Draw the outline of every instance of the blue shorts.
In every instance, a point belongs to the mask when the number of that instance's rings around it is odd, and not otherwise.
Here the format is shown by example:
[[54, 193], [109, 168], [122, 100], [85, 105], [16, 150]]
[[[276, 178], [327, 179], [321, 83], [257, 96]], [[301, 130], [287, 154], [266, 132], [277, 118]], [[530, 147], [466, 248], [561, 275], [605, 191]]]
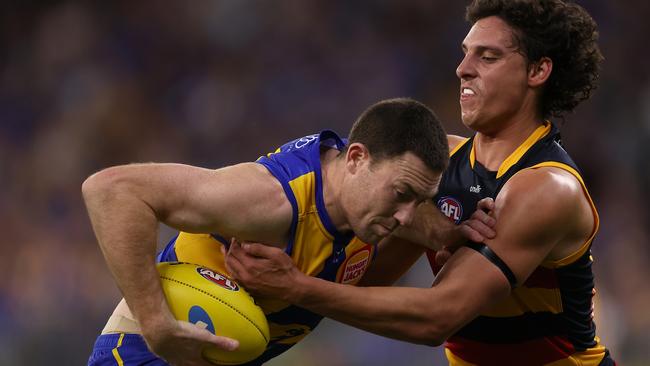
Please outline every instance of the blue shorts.
[[[138, 334], [119, 333], [100, 335], [97, 339], [94, 346], [93, 351], [88, 361], [88, 366], [168, 366], [170, 365], [158, 357], [149, 350], [142, 336]], [[265, 359], [262, 357], [240, 366], [261, 366]], [[273, 357], [268, 357], [267, 360]]]
[[154, 366], [169, 366], [169, 364], [160, 359], [150, 351], [141, 335], [135, 334], [116, 333], [110, 334], [100, 335], [97, 339], [94, 346], [93, 351], [88, 361], [88, 366], [137, 366], [141, 365]]

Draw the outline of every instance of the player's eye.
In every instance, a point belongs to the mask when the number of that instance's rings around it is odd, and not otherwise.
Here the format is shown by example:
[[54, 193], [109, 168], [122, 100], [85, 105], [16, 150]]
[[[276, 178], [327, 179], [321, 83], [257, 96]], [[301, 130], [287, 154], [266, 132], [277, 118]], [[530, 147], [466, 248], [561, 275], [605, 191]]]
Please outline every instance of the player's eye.
[[395, 189], [397, 190], [394, 190], [397, 200], [401, 202], [407, 201], [411, 199], [410, 194], [409, 194], [406, 192], [399, 190]]

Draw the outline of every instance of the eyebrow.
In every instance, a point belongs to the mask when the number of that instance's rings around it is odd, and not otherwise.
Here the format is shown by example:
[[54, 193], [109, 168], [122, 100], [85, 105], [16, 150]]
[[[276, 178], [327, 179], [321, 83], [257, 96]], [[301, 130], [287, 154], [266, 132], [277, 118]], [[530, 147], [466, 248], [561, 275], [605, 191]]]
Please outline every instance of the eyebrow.
[[431, 197], [429, 197], [425, 194], [418, 192], [413, 188], [413, 186], [408, 183], [404, 182], [400, 183], [403, 184], [409, 192], [409, 194], [413, 195], [418, 201], [423, 201], [428, 199]]
[[[476, 51], [479, 53], [481, 53], [486, 51], [490, 51], [499, 54], [503, 54], [505, 53], [503, 49], [499, 47], [489, 46], [484, 45], [480, 45], [475, 47]], [[464, 52], [467, 52], [468, 50], [467, 46], [463, 43], [461, 47]]]

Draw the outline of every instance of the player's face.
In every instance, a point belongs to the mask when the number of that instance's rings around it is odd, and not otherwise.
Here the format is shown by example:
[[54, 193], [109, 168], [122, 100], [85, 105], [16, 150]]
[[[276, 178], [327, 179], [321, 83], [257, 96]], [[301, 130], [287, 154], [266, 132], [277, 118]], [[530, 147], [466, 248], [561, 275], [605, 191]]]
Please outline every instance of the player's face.
[[398, 157], [387, 159], [362, 166], [347, 186], [344, 199], [347, 203], [346, 214], [349, 223], [352, 229], [359, 238], [368, 243], [376, 243], [388, 235], [400, 225], [408, 225], [413, 219], [418, 205], [433, 197], [437, 191], [441, 174], [432, 171], [417, 157], [411, 153], [406, 153]]
[[463, 123], [470, 128], [476, 131], [487, 133], [502, 126], [503, 123], [515, 120], [519, 117], [536, 109], [534, 95], [528, 85], [527, 59], [518, 52], [512, 28], [499, 17], [492, 16], [481, 19], [474, 24], [464, 40], [462, 46], [465, 56], [457, 68], [456, 73], [460, 80], [460, 97], [461, 115]]

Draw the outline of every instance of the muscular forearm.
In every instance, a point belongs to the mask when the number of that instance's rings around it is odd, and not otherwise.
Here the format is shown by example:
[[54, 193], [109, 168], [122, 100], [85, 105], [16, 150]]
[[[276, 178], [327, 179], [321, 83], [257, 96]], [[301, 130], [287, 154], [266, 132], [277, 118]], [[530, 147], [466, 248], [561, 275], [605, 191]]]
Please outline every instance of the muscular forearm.
[[152, 208], [135, 194], [133, 187], [121, 181], [109, 170], [97, 174], [85, 181], [82, 189], [87, 208], [96, 236], [109, 268], [128, 305], [143, 328], [154, 327], [157, 320], [171, 315], [167, 307], [155, 266], [156, 237], [158, 221]]
[[395, 232], [396, 236], [405, 239], [433, 250], [438, 250], [445, 246], [453, 247], [461, 244], [465, 240], [461, 232], [459, 227], [442, 214], [432, 203], [419, 205], [417, 214], [410, 226], [398, 228]]
[[297, 280], [296, 292], [293, 299], [288, 300], [301, 307], [355, 327], [377, 334], [414, 343], [430, 345], [440, 345], [456, 328], [451, 319], [457, 319], [454, 315], [455, 310], [452, 303], [442, 303], [436, 299], [432, 289], [393, 287], [366, 287], [362, 288], [337, 284], [312, 277], [304, 276]]

